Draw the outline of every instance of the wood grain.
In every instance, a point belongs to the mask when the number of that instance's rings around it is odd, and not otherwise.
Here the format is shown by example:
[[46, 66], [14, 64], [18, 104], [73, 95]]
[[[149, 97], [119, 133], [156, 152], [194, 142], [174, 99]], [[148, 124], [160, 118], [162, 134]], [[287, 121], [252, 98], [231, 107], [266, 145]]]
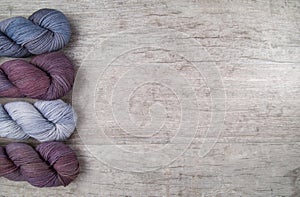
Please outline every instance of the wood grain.
[[[73, 32], [72, 39], [64, 51], [74, 62], [78, 71], [74, 92], [67, 95], [64, 100], [73, 103], [79, 115], [78, 131], [66, 142], [77, 152], [81, 166], [81, 173], [77, 180], [68, 187], [37, 189], [24, 182], [16, 183], [0, 177], [0, 196], [171, 196], [300, 196], [300, 99], [300, 29], [300, 2], [296, 0], [241, 0], [190, 0], [178, 1], [157, 0], [95, 1], [90, 0], [78, 1], [65, 0], [59, 1], [31, 1], [1, 0], [0, 5], [0, 19], [21, 15], [28, 16], [35, 11], [45, 7], [58, 9], [64, 12], [70, 20]], [[182, 41], [188, 43], [192, 40], [206, 50], [200, 58], [193, 55], [198, 45], [190, 44], [188, 48], [175, 47], [186, 55], [182, 56], [172, 50], [145, 48], [133, 49], [124, 55], [118, 55], [117, 46], [132, 46], [134, 43], [118, 39], [110, 41], [112, 35], [126, 35], [121, 32], [127, 32], [143, 45], [167, 46]], [[143, 156], [138, 163], [134, 163], [134, 157], [145, 154], [146, 150], [154, 152], [169, 144], [173, 149], [163, 151], [161, 157], [151, 158], [153, 163], [160, 163], [161, 158], [178, 156], [176, 160], [149, 172], [134, 172], [126, 170], [128, 165], [152, 167]], [[93, 62], [92, 53], [98, 47], [115, 57], [110, 63], [96, 70], [103, 74], [96, 77], [90, 77]], [[157, 31], [157, 37], [144, 38], [139, 31], [135, 32], [131, 29], [171, 30], [187, 37], [169, 42], [159, 42], [161, 31]], [[198, 70], [197, 64], [213, 64], [218, 70], [224, 86], [207, 84], [209, 79], [202, 75], [205, 67]], [[206, 135], [206, 130], [212, 127], [210, 120], [212, 112], [216, 115], [225, 115], [224, 125], [219, 136]], [[115, 148], [129, 150], [133, 158], [126, 158], [114, 151], [103, 159], [99, 157], [103, 151]], [[95, 94], [95, 103], [89, 103], [83, 92], [97, 83], [98, 90], [91, 89], [91, 94]], [[212, 93], [222, 87], [226, 95], [226, 100], [214, 95], [220, 102], [211, 103]], [[159, 134], [143, 132], [149, 124], [154, 127], [166, 121]], [[147, 71], [151, 79], [164, 79], [174, 74], [174, 78], [164, 81], [166, 85], [145, 81]], [[176, 128], [181, 124], [188, 131], [178, 137], [175, 143], [171, 138], [176, 135]], [[203, 149], [203, 139], [212, 144], [207, 154], [198, 156]], [[116, 96], [111, 104], [108, 97], [113, 90], [115, 95], [127, 95], [124, 99]], [[189, 129], [197, 119], [200, 126], [196, 129], [195, 136]], [[116, 106], [116, 123], [111, 117], [112, 105]], [[175, 76], [176, 72], [187, 81], [183, 86]], [[95, 63], [105, 55], [97, 53], [93, 55]], [[0, 98], [1, 104], [20, 99]], [[109, 145], [100, 133], [104, 133], [112, 141]], [[118, 123], [125, 125], [129, 134], [123, 131]], [[0, 139], [0, 144], [4, 145], [12, 140]], [[88, 106], [95, 104], [94, 110], [87, 112]], [[124, 112], [123, 99], [129, 107]], [[140, 70], [129, 69], [138, 64]], [[0, 58], [2, 63], [11, 58]], [[151, 70], [153, 65], [158, 66], [158, 70]], [[33, 139], [27, 143], [38, 144]], [[221, 105], [221, 101], [225, 102], [225, 109]], [[212, 74], [211, 79], [219, 77]], [[181, 145], [188, 147], [185, 151]], [[188, 89], [194, 90], [191, 95]]]

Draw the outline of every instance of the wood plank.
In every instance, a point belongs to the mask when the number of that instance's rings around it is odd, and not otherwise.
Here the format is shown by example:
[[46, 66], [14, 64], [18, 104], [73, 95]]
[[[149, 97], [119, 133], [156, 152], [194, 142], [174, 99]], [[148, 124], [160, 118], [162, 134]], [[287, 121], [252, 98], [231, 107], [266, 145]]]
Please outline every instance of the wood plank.
[[[73, 104], [79, 116], [77, 131], [66, 143], [76, 151], [81, 165], [81, 174], [72, 184], [67, 187], [37, 189], [24, 182], [15, 183], [0, 177], [0, 196], [169, 196], [300, 196], [300, 134], [300, 102], [300, 46], [300, 2], [296, 0], [241, 0], [201, 0], [167, 1], [163, 0], [119, 1], [97, 0], [73, 1], [69, 0], [55, 1], [31, 1], [1, 0], [0, 5], [0, 20], [15, 16], [28, 16], [34, 11], [45, 7], [58, 9], [64, 12], [70, 20], [73, 32], [71, 41], [63, 51], [72, 59], [78, 71], [74, 90], [62, 99]], [[17, 100], [35, 101], [31, 99], [0, 98], [1, 104]], [[0, 144], [5, 145], [13, 140], [0, 139]], [[31, 139], [26, 142], [36, 145], [36, 141]], [[153, 30], [151, 37], [147, 37], [148, 30]], [[220, 134], [210, 128], [220, 128]], [[117, 51], [123, 46], [128, 51]], [[1, 63], [11, 58], [1, 58]], [[170, 37], [162, 35], [166, 32], [170, 33]], [[107, 64], [98, 64], [105, 61], [108, 56]], [[152, 170], [145, 172], [132, 172], [142, 170]], [[219, 82], [220, 78], [224, 82], [222, 87]], [[221, 95], [224, 89], [226, 99]], [[99, 75], [93, 74], [94, 69]], [[157, 134], [152, 132], [159, 130]]]

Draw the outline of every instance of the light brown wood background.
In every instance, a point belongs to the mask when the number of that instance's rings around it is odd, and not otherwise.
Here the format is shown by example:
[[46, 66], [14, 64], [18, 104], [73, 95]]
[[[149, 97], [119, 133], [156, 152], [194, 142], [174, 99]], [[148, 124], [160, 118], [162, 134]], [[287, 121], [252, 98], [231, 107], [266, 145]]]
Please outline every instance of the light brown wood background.
[[[81, 174], [72, 184], [67, 187], [37, 189], [25, 182], [15, 183], [0, 177], [0, 196], [167, 196], [270, 196], [300, 196], [300, 54], [300, 24], [300, 0], [183, 0], [155, 0], [95, 1], [91, 0], [33, 1], [0, 0], [0, 19], [16, 16], [27, 16], [41, 8], [54, 8], [63, 11], [71, 22], [73, 33], [71, 41], [64, 51], [79, 69], [74, 91], [63, 99], [67, 102], [72, 102], [79, 115], [78, 130], [66, 143], [76, 151], [81, 165]], [[180, 32], [204, 48], [210, 59], [206, 62], [204, 56], [193, 62], [193, 55], [198, 46], [182, 49], [186, 55], [182, 58], [171, 50], [143, 48], [131, 51], [126, 56], [119, 56], [118, 45], [132, 46], [132, 41], [122, 40], [122, 32], [131, 31], [130, 35], [135, 35], [141, 44], [148, 43], [159, 45], [155, 36], [147, 38], [142, 37], [140, 31], [135, 32], [131, 29], [151, 30], [159, 36], [166, 30], [170, 29], [175, 32]], [[163, 157], [151, 158], [154, 164], [159, 163], [164, 156], [179, 156], [176, 160], [149, 172], [133, 172], [135, 164], [131, 162], [141, 149], [153, 150], [167, 144], [172, 144], [171, 136], [176, 136], [175, 129], [180, 120], [180, 114], [190, 116], [191, 125], [197, 120], [201, 124], [194, 137], [188, 133], [172, 151], [164, 150]], [[113, 109], [104, 97], [113, 89], [118, 96], [114, 99], [120, 123], [126, 124], [129, 116], [138, 127], [126, 130], [136, 134], [150, 122], [159, 123], [166, 120], [167, 124], [158, 135], [141, 138], [123, 134], [117, 123], [104, 115]], [[218, 70], [224, 85], [214, 87], [220, 88], [226, 93], [225, 108], [219, 108], [210, 103], [210, 96], [214, 88], [207, 85], [200, 71], [196, 69], [197, 61], [214, 65]], [[104, 70], [107, 65], [100, 65], [101, 75], [89, 77], [90, 57], [97, 47], [104, 47], [103, 51], [116, 58], [115, 62]], [[146, 72], [154, 79], [156, 74], [160, 77], [171, 76], [174, 69], [189, 82], [184, 85], [176, 85], [177, 79], [174, 74], [173, 88], [160, 87], [161, 83], [133, 83], [128, 86], [127, 81], [143, 80]], [[224, 125], [219, 136], [205, 136], [204, 131], [212, 126], [209, 122], [211, 113], [224, 114]], [[113, 151], [104, 158], [100, 158], [103, 150], [110, 150], [108, 147], [129, 149], [132, 158], [126, 158]], [[193, 90], [198, 100], [195, 108], [193, 95], [184, 95], [187, 100], [181, 101], [174, 92], [184, 90], [189, 88]], [[119, 77], [125, 69], [137, 64], [142, 68], [127, 77]], [[207, 154], [199, 156], [205, 139], [212, 143]], [[168, 67], [165, 73], [160, 70], [155, 72], [148, 67], [150, 63]], [[96, 97], [94, 111], [89, 111], [84, 107], [91, 105], [89, 96]], [[107, 144], [101, 137], [102, 130], [116, 145]], [[117, 106], [123, 101], [122, 95], [129, 106], [128, 111], [122, 111], [124, 106]], [[137, 168], [143, 166], [143, 161], [148, 168], [147, 158], [141, 157], [140, 162], [136, 163]], [[91, 60], [96, 62], [106, 55], [96, 53]], [[115, 86], [115, 79], [121, 79], [120, 89]], [[86, 89], [97, 83], [98, 91]], [[1, 98], [1, 103], [22, 99], [11, 99]], [[0, 139], [1, 146], [6, 144], [12, 140]], [[203, 116], [193, 116], [200, 108]], [[183, 102], [188, 102], [188, 107], [179, 108]], [[117, 33], [117, 40], [108, 40]], [[182, 144], [188, 146], [187, 151], [181, 148]], [[36, 145], [37, 141], [29, 140], [32, 145]], [[159, 113], [163, 106], [166, 113]], [[133, 165], [133, 169], [127, 170], [128, 165]], [[211, 75], [211, 79], [218, 79], [216, 75]], [[175, 48], [181, 49], [174, 40]], [[10, 58], [1, 58], [2, 63]], [[92, 122], [96, 116], [97, 125]], [[89, 90], [92, 95], [85, 95]]]

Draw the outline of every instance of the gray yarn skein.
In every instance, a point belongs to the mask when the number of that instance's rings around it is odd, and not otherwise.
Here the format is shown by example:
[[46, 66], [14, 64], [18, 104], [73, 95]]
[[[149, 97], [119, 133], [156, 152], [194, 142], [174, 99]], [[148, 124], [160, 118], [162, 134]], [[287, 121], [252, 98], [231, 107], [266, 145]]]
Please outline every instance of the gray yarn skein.
[[22, 140], [26, 139], [30, 137], [34, 138], [41, 142], [52, 141], [60, 141], [69, 138], [74, 131], [76, 126], [77, 116], [72, 106], [66, 103], [61, 100], [53, 100], [51, 101], [38, 101], [33, 104], [26, 102], [20, 101], [8, 103], [4, 105], [0, 105], [0, 137]]

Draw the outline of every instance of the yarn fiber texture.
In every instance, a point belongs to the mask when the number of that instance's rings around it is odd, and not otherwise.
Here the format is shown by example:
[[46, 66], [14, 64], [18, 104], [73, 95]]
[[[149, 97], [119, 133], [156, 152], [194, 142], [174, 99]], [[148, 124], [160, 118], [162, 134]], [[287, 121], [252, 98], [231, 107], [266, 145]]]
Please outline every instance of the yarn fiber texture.
[[70, 91], [73, 85], [75, 72], [74, 67], [71, 61], [61, 52], [49, 52], [32, 58], [30, 62], [25, 61], [20, 59], [7, 61], [0, 66], [0, 97], [28, 97], [38, 99], [47, 100], [51, 100], [60, 98]]
[[13, 57], [25, 57], [34, 54], [42, 54], [44, 53], [58, 50], [62, 48], [69, 42], [71, 34], [71, 30], [70, 25], [65, 15], [61, 12], [57, 10], [51, 9], [42, 9], [35, 12], [27, 19], [20, 16], [7, 19], [0, 22], [0, 56]]
[[66, 103], [61, 100], [45, 101], [40, 100], [32, 104], [27, 102], [21, 101], [11, 102], [4, 105], [0, 105], [0, 137], [22, 140], [26, 139], [30, 137], [34, 138], [41, 142], [50, 141], [60, 141], [69, 138], [74, 131], [76, 126], [77, 117], [75, 112], [71, 105]]
[[30, 146], [26, 144], [22, 143], [11, 143], [4, 147], [0, 147], [0, 177], [2, 176], [10, 180], [17, 181], [27, 181], [32, 185], [38, 187], [49, 187], [66, 186], [72, 182], [79, 174], [79, 163], [77, 157], [72, 149], [60, 142], [47, 142], [40, 144], [34, 149]]

